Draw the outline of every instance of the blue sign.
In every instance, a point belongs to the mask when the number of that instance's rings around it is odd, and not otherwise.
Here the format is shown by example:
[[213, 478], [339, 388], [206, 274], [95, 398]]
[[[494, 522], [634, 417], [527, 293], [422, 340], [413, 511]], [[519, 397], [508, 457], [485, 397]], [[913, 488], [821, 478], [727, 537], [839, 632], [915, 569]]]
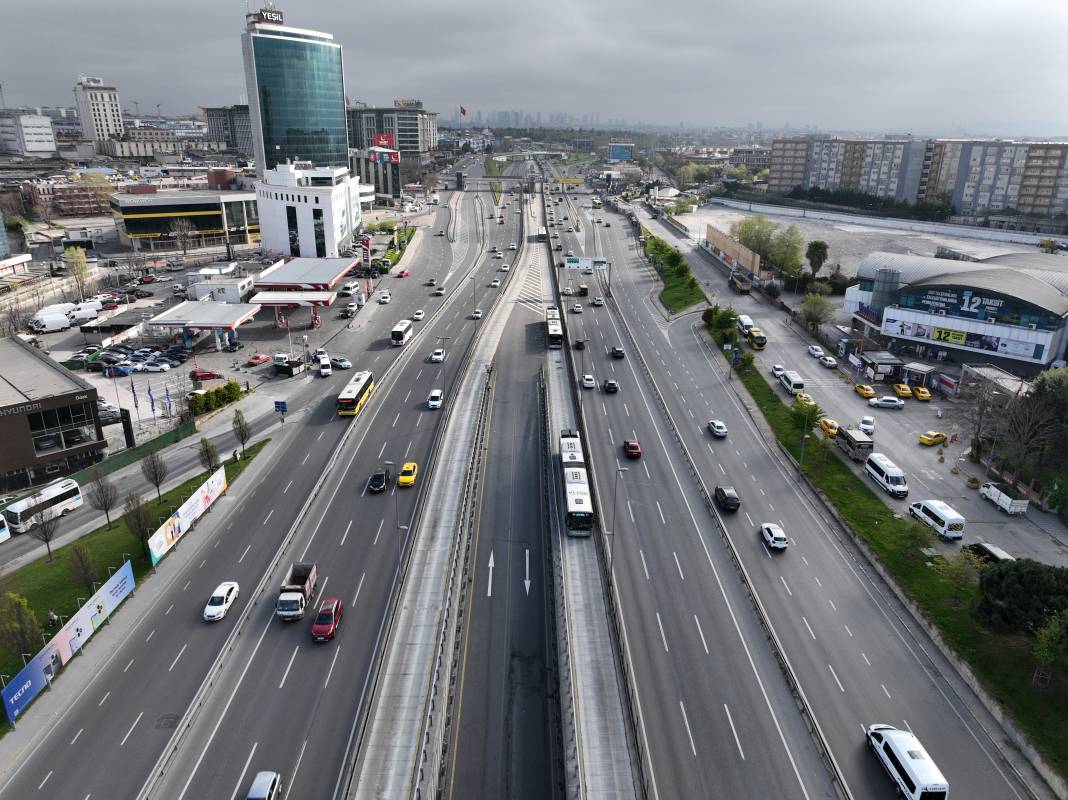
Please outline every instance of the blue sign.
[[283, 414], [287, 413], [287, 402], [283, 400], [275, 400], [274, 403], [275, 411], [279, 413]]
[[6, 712], [9, 720], [13, 725], [19, 715], [36, 697], [40, 692], [47, 688], [50, 677], [58, 670], [59, 666], [57, 654], [55, 665], [50, 673], [46, 675], [45, 664], [51, 662], [51, 657], [46, 661], [37, 656], [4, 687], [2, 694]]

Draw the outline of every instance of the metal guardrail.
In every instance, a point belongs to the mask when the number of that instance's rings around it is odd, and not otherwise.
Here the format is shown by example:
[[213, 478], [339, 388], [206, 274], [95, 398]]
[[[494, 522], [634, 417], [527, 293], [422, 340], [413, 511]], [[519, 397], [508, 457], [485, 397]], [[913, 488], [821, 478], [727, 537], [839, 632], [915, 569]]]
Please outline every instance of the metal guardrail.
[[683, 455], [686, 464], [696, 484], [706, 510], [717, 528], [730, 556], [768, 642], [801, 712], [828, 772], [840, 797], [852, 800], [852, 796], [820, 725], [813, 714], [809, 703], [747, 571], [741, 561], [732, 541], [715, 513], [712, 498], [704, 484], [703, 479], [671, 415], [648, 366], [638, 347], [637, 340], [626, 321], [625, 316], [614, 300], [609, 299], [615, 310], [662, 415]]

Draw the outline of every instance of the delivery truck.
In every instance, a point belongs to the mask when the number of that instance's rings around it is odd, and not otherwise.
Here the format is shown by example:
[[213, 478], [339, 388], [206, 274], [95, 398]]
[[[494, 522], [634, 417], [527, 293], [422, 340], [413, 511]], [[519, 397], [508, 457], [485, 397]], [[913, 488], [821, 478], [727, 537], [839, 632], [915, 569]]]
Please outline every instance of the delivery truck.
[[982, 484], [979, 490], [980, 496], [986, 498], [1000, 509], [1010, 515], [1024, 514], [1028, 507], [1028, 500], [1017, 492], [1008, 484], [988, 482]]
[[284, 620], [298, 620], [303, 618], [309, 605], [311, 604], [317, 584], [317, 564], [313, 562], [297, 562], [291, 566], [281, 584], [276, 604], [276, 616]]

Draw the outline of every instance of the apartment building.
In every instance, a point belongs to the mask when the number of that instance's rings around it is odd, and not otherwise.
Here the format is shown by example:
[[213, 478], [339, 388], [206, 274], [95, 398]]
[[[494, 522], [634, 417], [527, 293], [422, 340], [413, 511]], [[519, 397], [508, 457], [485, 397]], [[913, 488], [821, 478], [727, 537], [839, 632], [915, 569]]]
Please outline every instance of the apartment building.
[[773, 139], [769, 164], [768, 191], [773, 193], [786, 194], [805, 182], [809, 154], [810, 140], [803, 138]]
[[23, 157], [40, 158], [49, 158], [55, 156], [57, 148], [52, 121], [48, 116], [17, 112], [8, 112], [0, 111], [0, 152], [7, 153]]
[[77, 101], [78, 113], [83, 139], [98, 141], [121, 137], [125, 129], [118, 91], [115, 87], [105, 85], [102, 79], [97, 77], [80, 76], [74, 88]]

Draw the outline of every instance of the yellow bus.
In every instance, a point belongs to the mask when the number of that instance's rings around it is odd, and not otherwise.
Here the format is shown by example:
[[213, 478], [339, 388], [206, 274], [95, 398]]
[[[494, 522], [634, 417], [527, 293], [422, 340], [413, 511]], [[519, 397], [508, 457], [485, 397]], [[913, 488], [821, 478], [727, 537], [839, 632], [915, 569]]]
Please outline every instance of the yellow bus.
[[360, 412], [375, 388], [372, 374], [369, 370], [356, 373], [337, 397], [337, 411], [338, 415], [354, 416]]
[[767, 343], [767, 338], [758, 327], [753, 326], [748, 329], [747, 339], [749, 343], [754, 350], [763, 350]]

